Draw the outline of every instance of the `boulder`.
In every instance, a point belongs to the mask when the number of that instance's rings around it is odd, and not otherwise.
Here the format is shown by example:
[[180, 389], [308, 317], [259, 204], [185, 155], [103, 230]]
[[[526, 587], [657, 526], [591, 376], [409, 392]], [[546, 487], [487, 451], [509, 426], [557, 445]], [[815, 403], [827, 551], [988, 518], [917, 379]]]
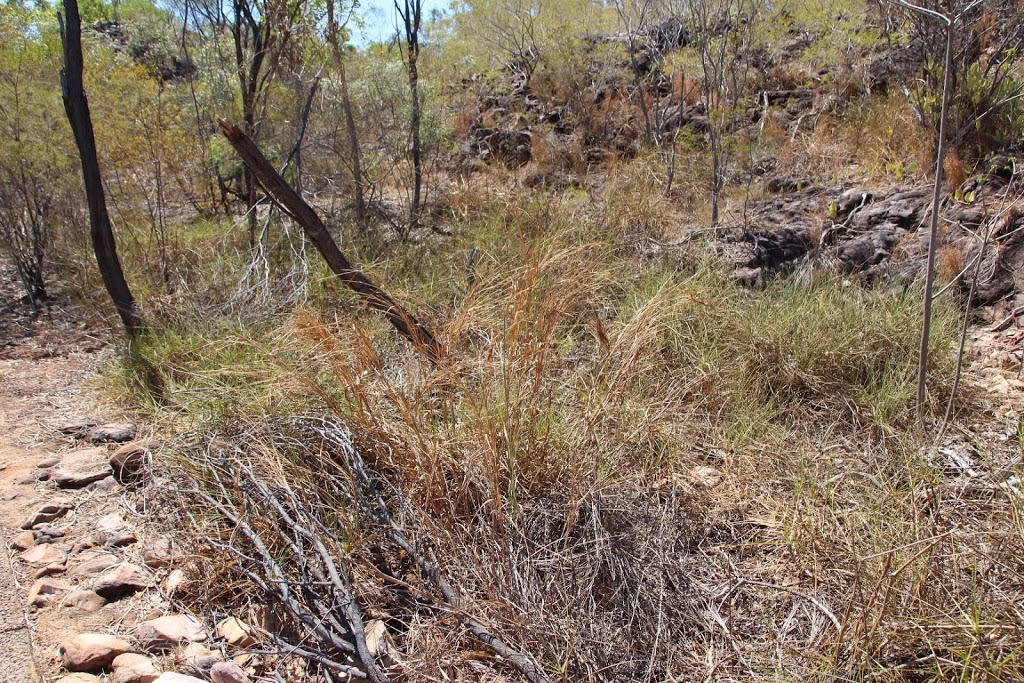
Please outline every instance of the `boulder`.
[[105, 448], [89, 448], [68, 453], [61, 459], [61, 463], [53, 470], [50, 478], [59, 488], [80, 488], [108, 477], [112, 474]]
[[58, 652], [62, 659], [65, 667], [70, 671], [77, 672], [86, 672], [109, 667], [116, 657], [125, 653], [132, 652], [133, 648], [128, 642], [110, 635], [94, 633], [82, 633], [67, 639], [59, 647]]
[[152, 683], [161, 675], [155, 664], [148, 656], [134, 653], [125, 653], [115, 658], [112, 663], [112, 683]]
[[40, 469], [46, 469], [56, 466], [60, 461], [60, 457], [56, 455], [52, 455], [37, 462], [36, 467]]
[[43, 578], [36, 581], [30, 589], [27, 598], [27, 603], [32, 606], [38, 607], [42, 607], [48, 604], [62, 594], [71, 590], [72, 586], [60, 580], [48, 578]]
[[207, 635], [201, 623], [191, 616], [183, 614], [173, 614], [142, 622], [136, 627], [134, 634], [137, 641], [147, 652], [171, 650], [182, 643], [200, 642], [206, 640]]
[[223, 620], [217, 624], [217, 634], [231, 646], [241, 648], [249, 647], [255, 644], [256, 640], [253, 636], [252, 628], [242, 621], [234, 617], [230, 617]]
[[109, 601], [122, 598], [149, 587], [153, 585], [152, 577], [147, 570], [134, 564], [126, 563], [105, 572], [98, 578], [92, 588], [96, 593]]
[[63, 499], [59, 499], [50, 502], [40, 508], [22, 523], [21, 528], [28, 531], [38, 524], [51, 522], [62, 517], [67, 514], [70, 510], [74, 509], [74, 505], [70, 501]]

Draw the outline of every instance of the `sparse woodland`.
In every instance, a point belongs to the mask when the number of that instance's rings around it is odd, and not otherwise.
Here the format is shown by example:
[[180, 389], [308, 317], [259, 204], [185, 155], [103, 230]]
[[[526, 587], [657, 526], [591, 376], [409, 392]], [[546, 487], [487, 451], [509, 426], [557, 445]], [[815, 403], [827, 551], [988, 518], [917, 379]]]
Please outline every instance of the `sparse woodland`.
[[[261, 616], [262, 649], [248, 661], [255, 679], [286, 681], [1011, 681], [1024, 679], [1024, 37], [1024, 10], [1015, 0], [608, 0], [458, 0], [439, 12], [412, 0], [386, 6], [393, 31], [357, 41], [368, 8], [338, 0], [73, 0], [8, 1], [0, 9], [0, 258], [24, 287], [18, 310], [43, 319], [54, 301], [73, 305], [119, 349], [107, 372], [107, 391], [161, 433], [155, 496], [194, 550], [195, 571], [208, 578], [176, 598], [196, 613], [243, 608]], [[97, 168], [91, 180], [80, 108], [88, 107]], [[75, 50], [79, 50], [85, 100], [76, 101]]]

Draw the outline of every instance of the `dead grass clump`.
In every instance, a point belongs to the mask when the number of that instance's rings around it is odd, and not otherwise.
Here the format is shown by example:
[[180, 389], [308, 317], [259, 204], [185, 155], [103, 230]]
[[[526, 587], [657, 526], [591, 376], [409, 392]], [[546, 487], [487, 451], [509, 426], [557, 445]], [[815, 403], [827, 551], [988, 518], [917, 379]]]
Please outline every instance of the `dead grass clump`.
[[944, 284], [951, 282], [956, 278], [961, 276], [966, 265], [965, 260], [965, 256], [962, 244], [954, 243], [940, 247], [937, 251], [936, 256], [936, 275], [939, 283]]
[[956, 148], [952, 148], [947, 152], [943, 161], [943, 168], [947, 184], [950, 189], [954, 191], [962, 186], [966, 180], [968, 175], [968, 167], [960, 153]]

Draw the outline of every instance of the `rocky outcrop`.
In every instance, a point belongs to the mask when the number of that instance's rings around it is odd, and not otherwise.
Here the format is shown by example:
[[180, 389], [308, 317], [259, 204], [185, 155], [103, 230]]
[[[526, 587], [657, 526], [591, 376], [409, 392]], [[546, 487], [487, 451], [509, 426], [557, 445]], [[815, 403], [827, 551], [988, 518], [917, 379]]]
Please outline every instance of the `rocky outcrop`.
[[[722, 239], [724, 250], [731, 253], [738, 278], [753, 285], [801, 266], [832, 269], [873, 281], [915, 277], [923, 272], [928, 245], [932, 189], [930, 185], [899, 185], [871, 190], [860, 187], [822, 186], [800, 178], [776, 178], [766, 184], [766, 189], [775, 195], [748, 203], [749, 220]], [[1018, 228], [1024, 227], [1024, 215], [1006, 208], [1015, 188], [1024, 180], [1003, 154], [990, 159], [989, 171], [969, 180], [961, 187], [944, 194], [941, 206], [941, 246], [957, 250], [965, 263], [980, 251], [982, 231], [993, 228], [982, 271], [987, 276], [978, 283], [976, 302], [985, 305], [1009, 298], [1024, 305], [1024, 237]]]

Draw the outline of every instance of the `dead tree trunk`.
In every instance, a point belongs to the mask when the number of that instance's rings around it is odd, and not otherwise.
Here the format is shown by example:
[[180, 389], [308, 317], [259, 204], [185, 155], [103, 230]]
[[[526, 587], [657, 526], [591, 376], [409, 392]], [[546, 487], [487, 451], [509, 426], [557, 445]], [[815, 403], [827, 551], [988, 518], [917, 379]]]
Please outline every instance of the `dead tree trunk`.
[[112, 300], [129, 336], [135, 338], [145, 331], [145, 325], [124, 275], [116, 250], [116, 246], [107, 209], [89, 108], [83, 85], [83, 59], [81, 45], [81, 22], [77, 0], [65, 0], [66, 21], [58, 14], [63, 52], [64, 65], [61, 74], [62, 93], [65, 110], [78, 147], [90, 217], [90, 234], [99, 269], [106, 289]]
[[226, 120], [221, 120], [221, 130], [239, 155], [243, 162], [264, 189], [304, 231], [336, 276], [347, 286], [365, 299], [370, 307], [382, 312], [395, 329], [410, 341], [434, 363], [441, 358], [442, 348], [430, 332], [384, 291], [352, 266], [340, 250], [316, 212], [295, 192], [267, 160], [253, 142], [234, 124]]

